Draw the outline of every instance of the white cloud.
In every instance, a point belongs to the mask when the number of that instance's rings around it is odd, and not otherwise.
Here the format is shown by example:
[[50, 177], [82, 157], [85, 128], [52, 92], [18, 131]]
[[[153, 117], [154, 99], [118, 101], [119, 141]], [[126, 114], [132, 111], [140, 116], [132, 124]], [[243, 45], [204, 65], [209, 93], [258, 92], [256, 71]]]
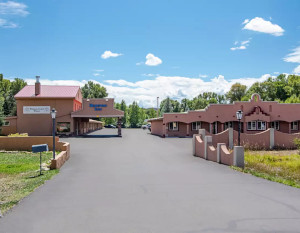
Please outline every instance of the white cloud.
[[18, 26], [17, 24], [9, 21], [5, 19], [1, 19], [0, 17], [0, 27], [5, 28], [17, 28]]
[[3, 15], [15, 15], [22, 16], [26, 16], [30, 13], [27, 10], [28, 6], [22, 3], [12, 1], [8, 1], [6, 2], [0, 2], [0, 14]]
[[247, 19], [242, 23], [245, 24], [245, 25], [243, 29], [255, 31], [270, 34], [276, 36], [282, 36], [284, 32], [284, 29], [278, 25], [266, 20], [260, 17], [256, 17], [252, 19], [251, 20]]
[[102, 59], [107, 59], [113, 57], [117, 57], [122, 55], [124, 54], [118, 53], [114, 53], [110, 51], [105, 51], [101, 56]]
[[300, 63], [300, 46], [292, 50], [293, 52], [289, 54], [285, 57], [284, 56], [284, 61], [288, 62], [299, 63]]
[[26, 5], [22, 3], [12, 1], [9, 1], [5, 2], [0, 2], [0, 17], [1, 15], [0, 22], [0, 27], [3, 28], [17, 28], [18, 26], [19, 25], [7, 19], [7, 17], [11, 18], [17, 16], [22, 16], [24, 17], [28, 15], [29, 13], [27, 10], [27, 5]]
[[237, 50], [244, 50], [249, 46], [250, 40], [249, 38], [248, 40], [239, 42], [237, 41], [234, 42], [234, 46], [235, 45], [241, 44], [238, 46], [230, 48], [232, 51]]
[[98, 72], [103, 72], [105, 70], [101, 69], [96, 69], [93, 71]]
[[154, 74], [148, 73], [150, 74], [142, 74], [142, 76], [151, 77], [159, 76], [159, 74]]
[[[287, 55], [282, 59], [287, 62], [298, 63], [300, 64], [300, 46], [299, 46], [292, 50], [293, 52]], [[300, 65], [296, 67], [293, 71], [293, 73], [298, 74], [300, 74]]]
[[245, 19], [243, 23], [241, 24], [247, 24], [250, 20], [249, 19]]
[[205, 74], [199, 74], [199, 77], [202, 78], [207, 78], [209, 76]]
[[99, 73], [93, 73], [93, 76], [97, 77], [98, 76], [105, 76]]
[[239, 46], [235, 47], [229, 48], [234, 51], [235, 50], [244, 50], [247, 48], [244, 46]]
[[152, 66], [156, 66], [162, 64], [162, 60], [159, 58], [155, 56], [153, 55], [155, 54], [149, 53], [146, 56], [146, 60], [145, 65]]
[[293, 71], [293, 73], [300, 75], [300, 65], [296, 67]]
[[[222, 94], [226, 93], [234, 83], [239, 82], [250, 87], [255, 82], [260, 81], [264, 81], [271, 76], [269, 73], [258, 78], [250, 78], [228, 79], [221, 75], [216, 76], [212, 79], [205, 81], [200, 78], [193, 78], [177, 76], [159, 76], [154, 79], [143, 80], [135, 82], [131, 82], [124, 80], [106, 80], [102, 82], [90, 80], [106, 87], [110, 97], [115, 98], [116, 102], [120, 102], [123, 98], [127, 104], [137, 101], [141, 107], [156, 107], [156, 97], [159, 96], [161, 100], [169, 96], [170, 98], [180, 100], [184, 98], [193, 98], [201, 93], [210, 91]], [[41, 79], [41, 85], [75, 85], [82, 86], [87, 83], [87, 80], [80, 81], [72, 80], [49, 80]], [[24, 79], [29, 84], [35, 84], [35, 79]]]

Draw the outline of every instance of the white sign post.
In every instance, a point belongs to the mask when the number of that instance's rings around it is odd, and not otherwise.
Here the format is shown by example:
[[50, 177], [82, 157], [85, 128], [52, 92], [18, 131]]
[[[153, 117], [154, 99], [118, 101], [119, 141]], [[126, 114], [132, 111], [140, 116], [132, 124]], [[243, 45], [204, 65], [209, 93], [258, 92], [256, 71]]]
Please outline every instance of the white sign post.
[[23, 114], [50, 114], [50, 106], [23, 106]]

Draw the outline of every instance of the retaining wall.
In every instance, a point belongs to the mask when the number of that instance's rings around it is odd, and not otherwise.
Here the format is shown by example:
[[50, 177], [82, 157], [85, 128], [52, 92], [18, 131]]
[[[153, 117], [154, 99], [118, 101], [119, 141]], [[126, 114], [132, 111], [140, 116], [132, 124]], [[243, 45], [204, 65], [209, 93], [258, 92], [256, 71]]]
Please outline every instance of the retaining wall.
[[[241, 133], [241, 146], [242, 144], [245, 148], [254, 149], [270, 149], [270, 129], [267, 130], [259, 133], [253, 134], [251, 134]], [[234, 145], [238, 145], [238, 131], [233, 131]]]
[[274, 134], [274, 145], [276, 148], [280, 148], [295, 149], [296, 147], [293, 141], [294, 141], [295, 138], [300, 138], [300, 133], [293, 134], [289, 134], [278, 131], [275, 131]]
[[[31, 151], [32, 149], [32, 145], [44, 144], [48, 144], [49, 150], [53, 150], [53, 137], [49, 136], [29, 136], [27, 137], [0, 137], [0, 150], [11, 151]], [[59, 168], [69, 159], [70, 155], [70, 144], [68, 143], [59, 141], [59, 137], [55, 137], [55, 141], [56, 151], [61, 151], [56, 157], [54, 161], [52, 158], [50, 168], [53, 169], [57, 169]]]
[[234, 146], [233, 151], [229, 151], [226, 145], [226, 143], [218, 143], [216, 148], [213, 146], [212, 141], [212, 136], [202, 136], [205, 135], [205, 130], [203, 129], [199, 131], [200, 135], [194, 135], [193, 139], [194, 155], [208, 160], [211, 161], [221, 163], [226, 165], [233, 166], [232, 165], [240, 167], [244, 167], [244, 147]]

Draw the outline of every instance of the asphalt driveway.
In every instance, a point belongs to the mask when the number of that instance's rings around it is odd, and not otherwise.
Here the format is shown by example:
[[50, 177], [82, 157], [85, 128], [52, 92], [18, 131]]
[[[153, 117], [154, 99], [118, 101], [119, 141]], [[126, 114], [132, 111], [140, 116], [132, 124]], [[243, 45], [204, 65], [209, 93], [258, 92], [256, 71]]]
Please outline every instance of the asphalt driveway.
[[[147, 130], [135, 129], [125, 129], [123, 133], [123, 138], [110, 137], [98, 138], [68, 138], [62, 140], [71, 142], [71, 158], [62, 168], [60, 173], [25, 199], [9, 213], [0, 220], [0, 233], [75, 233], [79, 232], [120, 233], [175, 233], [184, 232], [188, 233], [207, 232], [266, 232], [273, 233], [277, 232], [292, 233], [300, 232], [300, 189], [290, 187], [237, 172], [225, 166], [203, 160], [192, 156], [191, 139], [175, 138], [164, 139], [148, 134]], [[107, 129], [102, 134], [108, 135], [116, 133]]]

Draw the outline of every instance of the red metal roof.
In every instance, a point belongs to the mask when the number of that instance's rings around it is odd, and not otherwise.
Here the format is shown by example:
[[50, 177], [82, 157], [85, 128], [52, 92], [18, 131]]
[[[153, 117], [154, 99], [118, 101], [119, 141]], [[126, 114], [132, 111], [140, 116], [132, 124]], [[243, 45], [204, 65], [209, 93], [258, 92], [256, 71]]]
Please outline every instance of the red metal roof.
[[45, 85], [41, 85], [41, 91], [39, 95], [35, 96], [35, 86], [33, 85], [27, 85], [15, 95], [15, 98], [28, 98], [32, 97], [49, 98], [75, 98], [77, 93], [78, 93], [80, 87], [78, 86], [65, 86]]

